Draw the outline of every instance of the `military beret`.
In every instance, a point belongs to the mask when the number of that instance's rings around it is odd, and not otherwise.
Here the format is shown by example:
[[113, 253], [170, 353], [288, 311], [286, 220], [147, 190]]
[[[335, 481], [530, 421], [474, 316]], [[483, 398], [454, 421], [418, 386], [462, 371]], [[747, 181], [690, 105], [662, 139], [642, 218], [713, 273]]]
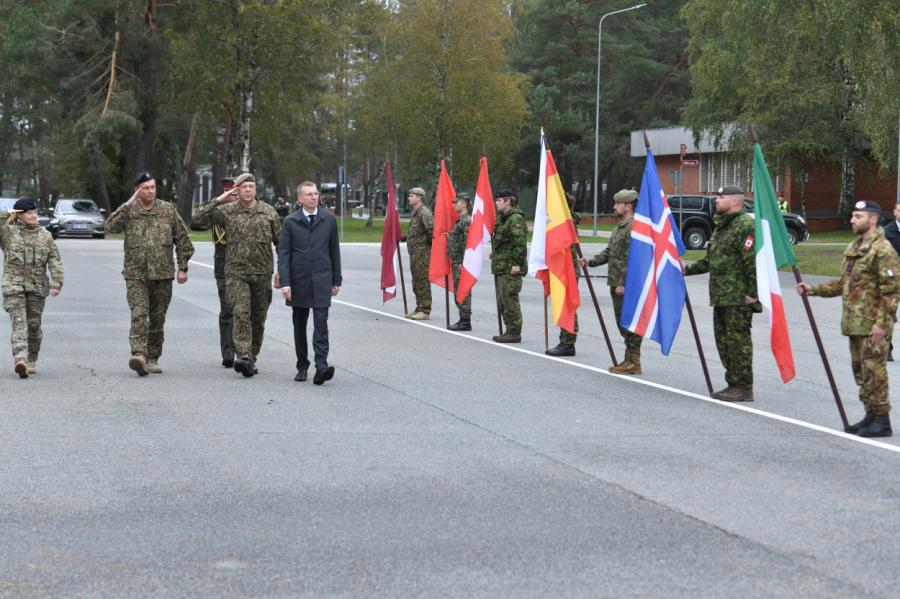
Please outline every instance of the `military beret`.
[[136, 176], [134, 180], [134, 186], [136, 187], [144, 183], [149, 181], [154, 180], [154, 176], [150, 172], [144, 171]]
[[426, 194], [425, 190], [423, 188], [419, 187], [413, 187], [408, 191], [408, 195], [409, 194], [417, 195], [423, 198], [425, 198]]
[[27, 212], [37, 209], [37, 204], [33, 199], [29, 198], [23, 198], [17, 200], [13, 206], [13, 210]]
[[876, 214], [881, 215], [881, 209], [879, 205], [875, 202], [868, 200], [859, 200], [853, 204], [852, 211], [855, 212], [857, 211], [868, 212]]
[[457, 202], [462, 201], [467, 203], [468, 204], [470, 203], [470, 199], [467, 194], [463, 193], [458, 193], [453, 202]]
[[254, 175], [250, 173], [243, 173], [236, 177], [234, 181], [234, 186], [237, 187], [246, 182], [256, 182]]
[[639, 194], [636, 190], [623, 189], [616, 193], [613, 198], [615, 203], [621, 203], [625, 204], [630, 203], [634, 203], [637, 199]]
[[495, 193], [495, 199], [506, 198], [517, 198], [516, 192], [510, 188], [503, 188]]
[[744, 195], [744, 190], [740, 187], [736, 185], [728, 185], [719, 188], [717, 192], [717, 196], [740, 195]]

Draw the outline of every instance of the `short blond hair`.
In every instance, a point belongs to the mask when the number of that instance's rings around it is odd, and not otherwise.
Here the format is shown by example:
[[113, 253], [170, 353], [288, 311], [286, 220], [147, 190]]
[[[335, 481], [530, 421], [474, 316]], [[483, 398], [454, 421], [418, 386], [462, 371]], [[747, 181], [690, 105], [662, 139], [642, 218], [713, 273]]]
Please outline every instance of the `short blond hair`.
[[316, 183], [315, 183], [311, 181], [304, 181], [300, 183], [299, 183], [296, 189], [296, 192], [299, 197], [300, 193], [300, 192], [302, 188], [307, 187], [317, 187]]

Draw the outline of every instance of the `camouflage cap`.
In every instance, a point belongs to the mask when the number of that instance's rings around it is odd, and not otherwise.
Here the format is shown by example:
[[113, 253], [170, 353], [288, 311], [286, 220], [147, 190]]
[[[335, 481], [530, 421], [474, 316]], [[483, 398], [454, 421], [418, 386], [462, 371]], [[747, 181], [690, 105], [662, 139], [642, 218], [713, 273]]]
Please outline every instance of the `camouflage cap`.
[[852, 212], [868, 212], [876, 214], [881, 216], [881, 209], [878, 203], [868, 200], [859, 200], [853, 204], [852, 208]]
[[424, 189], [420, 187], [414, 187], [410, 189], [409, 188], [408, 194], [417, 195], [423, 198], [423, 200], [426, 196], [426, 193]]
[[726, 185], [718, 189], [717, 194], [719, 196], [740, 195], [744, 195], [744, 190], [740, 186], [734, 185]]
[[237, 187], [246, 182], [256, 182], [254, 175], [250, 173], [243, 173], [234, 179], [234, 186]]
[[636, 190], [623, 189], [616, 193], [613, 198], [615, 203], [620, 203], [624, 204], [633, 203], [637, 200], [639, 194]]

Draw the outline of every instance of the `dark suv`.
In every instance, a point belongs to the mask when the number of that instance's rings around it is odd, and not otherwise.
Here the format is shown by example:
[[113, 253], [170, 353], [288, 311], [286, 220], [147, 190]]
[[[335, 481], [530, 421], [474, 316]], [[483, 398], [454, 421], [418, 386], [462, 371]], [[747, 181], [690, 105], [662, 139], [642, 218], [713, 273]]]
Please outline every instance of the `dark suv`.
[[[676, 224], [681, 232], [682, 238], [687, 249], [700, 249], [704, 247], [712, 232], [713, 217], [715, 213], [715, 196], [685, 195], [675, 195], [667, 198], [671, 210]], [[789, 212], [782, 214], [791, 243], [795, 245], [810, 238], [805, 219], [798, 214]], [[744, 198], [744, 211], [753, 215], [753, 199]]]

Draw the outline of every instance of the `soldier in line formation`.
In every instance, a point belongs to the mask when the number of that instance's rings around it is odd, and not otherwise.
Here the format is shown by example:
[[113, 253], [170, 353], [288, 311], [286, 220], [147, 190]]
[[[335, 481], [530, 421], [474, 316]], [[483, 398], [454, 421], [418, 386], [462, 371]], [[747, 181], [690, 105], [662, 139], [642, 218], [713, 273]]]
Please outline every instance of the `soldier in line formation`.
[[10, 212], [0, 212], [0, 247], [4, 255], [4, 269], [2, 281], [3, 309], [9, 313], [11, 321], [11, 342], [15, 371], [21, 379], [37, 373], [37, 361], [42, 339], [41, 320], [47, 295], [58, 296], [63, 286], [63, 270], [59, 252], [51, 234], [38, 224], [37, 205], [33, 199], [18, 199]]
[[522, 315], [519, 297], [524, 277], [528, 272], [527, 257], [527, 240], [528, 230], [524, 215], [519, 207], [516, 193], [510, 189], [502, 189], [495, 194], [495, 205], [497, 216], [494, 233], [492, 240], [491, 267], [497, 281], [497, 294], [501, 316], [506, 330], [501, 334], [493, 336], [493, 341], [500, 343], [521, 343]]
[[[470, 223], [468, 197], [460, 194], [455, 198], [454, 205], [458, 218], [451, 231], [447, 233], [448, 237], [447, 253], [450, 261], [453, 279], [454, 290], [458, 290], [462, 265], [464, 258]], [[448, 330], [459, 331], [471, 331], [471, 294], [470, 292], [460, 304], [454, 297], [459, 313], [459, 320], [455, 323], [448, 326]]]
[[424, 203], [425, 191], [419, 187], [414, 187], [408, 191], [408, 202], [412, 209], [406, 239], [409, 258], [413, 290], [417, 306], [405, 317], [414, 320], [429, 320], [432, 303], [429, 276], [429, 267], [434, 225], [433, 216], [430, 210]]

